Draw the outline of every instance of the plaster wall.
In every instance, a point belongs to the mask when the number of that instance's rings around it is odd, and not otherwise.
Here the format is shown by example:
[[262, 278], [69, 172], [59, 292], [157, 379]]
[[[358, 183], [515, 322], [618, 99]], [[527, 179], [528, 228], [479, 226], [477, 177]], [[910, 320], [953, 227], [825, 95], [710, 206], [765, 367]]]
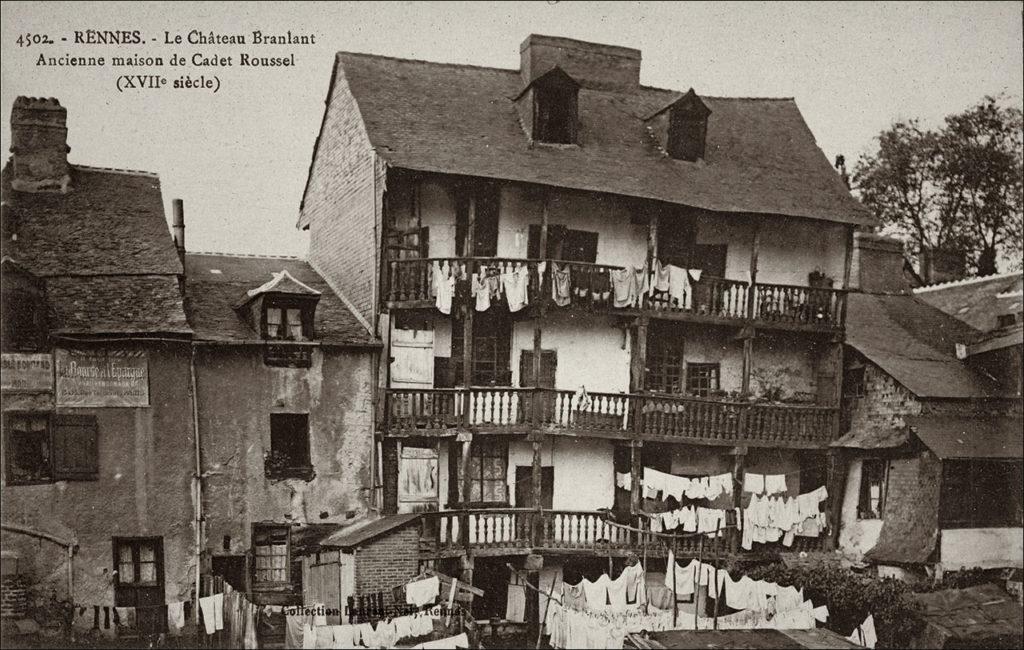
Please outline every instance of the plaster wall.
[[940, 534], [940, 563], [945, 571], [955, 571], [965, 568], [980, 568], [987, 569], [1013, 567], [1020, 568], [1024, 567], [1024, 532], [1021, 527], [1009, 528], [943, 529]]

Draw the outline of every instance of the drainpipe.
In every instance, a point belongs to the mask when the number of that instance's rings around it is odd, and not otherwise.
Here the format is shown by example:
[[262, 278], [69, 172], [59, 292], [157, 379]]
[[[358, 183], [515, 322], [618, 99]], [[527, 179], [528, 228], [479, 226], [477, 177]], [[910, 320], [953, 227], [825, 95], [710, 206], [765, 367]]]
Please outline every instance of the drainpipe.
[[190, 348], [190, 391], [192, 400], [192, 413], [194, 437], [194, 454], [195, 472], [193, 481], [195, 497], [195, 555], [196, 563], [195, 586], [195, 600], [193, 610], [194, 621], [197, 627], [199, 623], [199, 612], [198, 601], [201, 591], [202, 533], [202, 524], [203, 520], [201, 452], [195, 360], [196, 348], [194, 342]]
[[69, 602], [74, 603], [74, 587], [73, 558], [74, 548], [77, 544], [77, 539], [73, 538], [67, 539], [42, 531], [37, 530], [30, 527], [19, 524], [11, 523], [1, 523], [0, 529], [46, 540], [54, 543], [65, 548], [67, 555], [67, 585]]

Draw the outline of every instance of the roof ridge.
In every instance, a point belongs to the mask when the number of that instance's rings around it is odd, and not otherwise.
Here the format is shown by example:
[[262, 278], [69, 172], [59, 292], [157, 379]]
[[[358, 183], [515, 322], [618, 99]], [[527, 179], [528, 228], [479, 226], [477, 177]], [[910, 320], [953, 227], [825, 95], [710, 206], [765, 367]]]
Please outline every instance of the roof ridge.
[[987, 281], [1003, 279], [1008, 279], [1022, 273], [1021, 271], [1011, 271], [1009, 272], [992, 274], [985, 276], [979, 276], [929, 285], [912, 289], [914, 293], [925, 292], [939, 289], [950, 288], [956, 286], [962, 286]]
[[122, 174], [143, 176], [155, 178], [159, 178], [159, 174], [155, 172], [151, 172], [143, 170], [128, 169], [77, 164], [72, 163], [70, 167], [85, 171], [102, 172]]
[[248, 253], [233, 253], [210, 251], [186, 251], [186, 256], [191, 255], [216, 256], [227, 257], [248, 258], [271, 259], [284, 259], [302, 261], [308, 261], [301, 257], [289, 255], [277, 255], [269, 254], [265, 255]]
[[342, 50], [337, 52], [335, 56], [348, 55], [413, 63], [452, 67], [477, 69], [518, 74], [520, 70], [511, 68], [502, 68], [498, 67], [473, 64], [457, 63], [391, 56], [371, 53], [346, 51]]

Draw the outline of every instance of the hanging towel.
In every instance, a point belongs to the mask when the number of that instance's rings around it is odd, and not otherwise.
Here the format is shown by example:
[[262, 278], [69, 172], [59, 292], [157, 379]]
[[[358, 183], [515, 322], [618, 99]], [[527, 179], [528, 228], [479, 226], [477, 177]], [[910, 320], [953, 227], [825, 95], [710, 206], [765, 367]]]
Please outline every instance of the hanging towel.
[[[201, 611], [206, 634], [211, 635], [217, 631], [217, 620], [218, 616], [216, 612], [218, 601], [215, 596], [207, 596], [199, 598], [199, 606]], [[223, 624], [221, 620], [221, 629], [223, 629]]]
[[446, 638], [420, 644], [413, 647], [433, 650], [452, 649], [469, 647], [468, 635], [463, 633], [458, 635]]
[[136, 629], [136, 611], [134, 607], [116, 607], [114, 608], [117, 618], [117, 623], [120, 628], [129, 629]]
[[786, 479], [785, 474], [780, 474], [778, 475], [766, 475], [764, 478], [764, 493], [770, 495], [783, 493], [787, 492]]
[[316, 632], [314, 627], [307, 622], [302, 625], [302, 648], [305, 650], [311, 650], [316, 648]]
[[569, 305], [571, 301], [571, 277], [569, 265], [563, 265], [553, 264], [552, 287], [552, 299], [557, 306], [562, 307]]
[[762, 494], [765, 488], [764, 475], [760, 474], [747, 472], [744, 476], [744, 491], [753, 493], [754, 494]]
[[598, 580], [593, 582], [583, 579], [581, 584], [586, 595], [587, 605], [588, 609], [592, 611], [605, 611], [608, 607], [608, 593], [607, 586], [610, 581], [608, 574], [603, 574]]
[[476, 311], [487, 311], [490, 307], [490, 287], [486, 279], [486, 267], [481, 267], [478, 274], [474, 274], [472, 278], [472, 295], [476, 298], [475, 305]]
[[435, 305], [440, 312], [444, 314], [450, 314], [452, 302], [454, 296], [455, 278], [449, 265], [446, 262], [443, 266], [436, 260], [433, 264], [433, 289], [435, 296]]
[[185, 625], [184, 612], [184, 602], [173, 602], [167, 604], [167, 623], [168, 633], [172, 636], [176, 636], [180, 635]]
[[667, 270], [669, 278], [669, 295], [679, 309], [684, 309], [689, 310], [691, 306], [691, 294], [690, 285], [687, 270], [673, 265], [668, 265], [664, 268]]
[[529, 275], [527, 266], [520, 266], [515, 269], [502, 274], [502, 279], [510, 312], [516, 312], [520, 310], [529, 303], [528, 293]]
[[430, 578], [410, 583], [406, 585], [406, 599], [407, 603], [420, 607], [434, 602], [439, 594], [439, 579], [435, 576]]
[[615, 269], [610, 272], [614, 299], [613, 305], [617, 308], [623, 308], [632, 306], [635, 300], [636, 294], [636, 277], [631, 266], [623, 269]]
[[632, 490], [632, 477], [631, 473], [616, 473], [616, 486], [623, 489], [628, 490]]

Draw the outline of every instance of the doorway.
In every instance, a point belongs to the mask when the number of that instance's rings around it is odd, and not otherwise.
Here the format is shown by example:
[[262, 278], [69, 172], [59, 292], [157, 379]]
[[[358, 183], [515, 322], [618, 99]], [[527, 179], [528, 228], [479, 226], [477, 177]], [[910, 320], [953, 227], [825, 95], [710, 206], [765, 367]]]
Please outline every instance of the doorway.
[[115, 573], [114, 606], [136, 608], [136, 632], [141, 636], [159, 634], [166, 631], [166, 614], [164, 586], [164, 561], [161, 537], [114, 537], [113, 542], [113, 554]]

